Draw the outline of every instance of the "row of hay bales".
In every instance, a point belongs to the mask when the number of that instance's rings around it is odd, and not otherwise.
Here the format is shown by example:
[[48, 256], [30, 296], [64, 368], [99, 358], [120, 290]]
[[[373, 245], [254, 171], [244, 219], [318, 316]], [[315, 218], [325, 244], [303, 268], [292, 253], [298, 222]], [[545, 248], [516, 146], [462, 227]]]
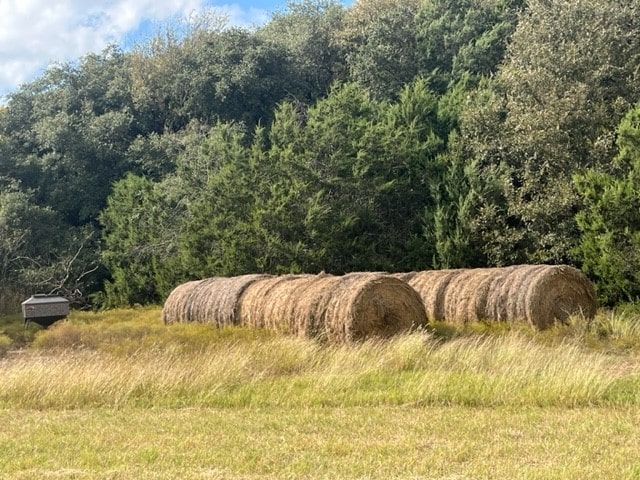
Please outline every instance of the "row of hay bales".
[[375, 336], [390, 336], [397, 333], [426, 325], [427, 319], [423, 303], [416, 291], [401, 279], [381, 273], [354, 273], [342, 276], [321, 275], [285, 275], [281, 276], [249, 275], [227, 278], [220, 277], [188, 282], [177, 287], [167, 298], [162, 313], [164, 324], [179, 322], [207, 322], [217, 326], [236, 325], [268, 329], [283, 333], [322, 339], [331, 342], [343, 342]]
[[542, 329], [546, 328], [558, 322], [563, 323], [569, 316], [580, 315], [590, 319], [595, 315], [597, 307], [596, 295], [593, 285], [583, 273], [572, 267], [564, 265], [519, 265], [499, 268], [459, 269], [426, 271], [394, 274], [409, 284], [421, 295], [429, 321], [448, 321], [463, 323], [483, 320], [506, 321], [525, 321]]
[[511, 321], [524, 320], [542, 329], [577, 313], [591, 318], [596, 312], [595, 292], [592, 285], [582, 273], [570, 266], [522, 265], [502, 268], [439, 270], [393, 274], [364, 272], [338, 276], [324, 274], [314, 275], [246, 275], [234, 277], [217, 277], [188, 282], [175, 288], [166, 300], [162, 313], [163, 323], [186, 322], [207, 322], [216, 326], [237, 325], [268, 329], [283, 333], [322, 339], [331, 342], [341, 342], [372, 337], [385, 337], [427, 325], [431, 321], [448, 321], [460, 323], [482, 320]]

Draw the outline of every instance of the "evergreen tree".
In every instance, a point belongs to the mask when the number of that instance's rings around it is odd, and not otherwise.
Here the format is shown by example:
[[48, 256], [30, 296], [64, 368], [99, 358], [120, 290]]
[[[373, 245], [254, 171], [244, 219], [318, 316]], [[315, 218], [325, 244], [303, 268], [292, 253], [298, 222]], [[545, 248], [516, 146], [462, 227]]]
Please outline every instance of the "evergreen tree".
[[576, 219], [581, 232], [580, 241], [575, 251], [583, 266], [584, 271], [596, 280], [598, 293], [602, 303], [613, 304], [623, 301], [636, 301], [640, 296], [640, 192], [638, 188], [640, 184], [640, 105], [629, 111], [620, 124], [617, 133], [617, 145], [619, 152], [612, 169], [605, 171], [594, 169], [581, 173], [576, 173], [574, 178], [576, 186], [584, 201], [586, 207], [578, 214]]
[[117, 182], [100, 217], [100, 221], [103, 228], [103, 248], [101, 260], [110, 273], [110, 279], [106, 280], [104, 302], [106, 306], [142, 304], [160, 302], [176, 284], [184, 280], [187, 276], [182, 267], [178, 245], [181, 234], [185, 209], [170, 180], [160, 183], [155, 183], [145, 178], [130, 174], [123, 179]]
[[467, 74], [473, 77], [493, 75], [503, 60], [508, 43], [518, 21], [518, 15], [525, 3], [523, 0], [453, 0], [436, 0], [422, 3], [416, 17], [416, 34], [419, 53], [419, 63], [423, 73], [431, 76], [431, 86], [441, 94]]

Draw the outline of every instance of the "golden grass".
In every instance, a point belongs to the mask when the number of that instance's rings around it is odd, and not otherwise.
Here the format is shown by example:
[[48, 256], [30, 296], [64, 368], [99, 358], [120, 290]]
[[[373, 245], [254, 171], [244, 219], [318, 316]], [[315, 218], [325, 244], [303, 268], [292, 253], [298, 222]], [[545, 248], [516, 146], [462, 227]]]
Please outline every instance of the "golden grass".
[[157, 308], [124, 309], [107, 312], [73, 312], [72, 321], [61, 321], [46, 330], [38, 329], [30, 349], [54, 354], [59, 353], [63, 355], [70, 350], [96, 351], [121, 356], [131, 356], [141, 352], [155, 352], [163, 350], [185, 354], [195, 354], [218, 343], [249, 341], [272, 337], [273, 333], [245, 328], [214, 328], [210, 325], [198, 323], [190, 324], [176, 324], [167, 327], [160, 321]]
[[62, 322], [38, 335], [31, 350], [8, 356], [0, 365], [0, 405], [63, 409], [68, 408], [128, 406], [280, 406], [303, 407], [316, 405], [357, 406], [386, 404], [400, 405], [557, 406], [571, 407], [591, 405], [635, 405], [640, 399], [637, 387], [640, 380], [633, 373], [640, 362], [636, 356], [623, 356], [588, 350], [575, 342], [547, 343], [516, 330], [496, 335], [462, 334], [447, 341], [425, 332], [398, 336], [387, 340], [371, 340], [350, 345], [322, 345], [308, 339], [273, 335], [257, 330], [234, 328], [222, 330], [199, 324], [162, 325], [156, 309], [154, 321]]

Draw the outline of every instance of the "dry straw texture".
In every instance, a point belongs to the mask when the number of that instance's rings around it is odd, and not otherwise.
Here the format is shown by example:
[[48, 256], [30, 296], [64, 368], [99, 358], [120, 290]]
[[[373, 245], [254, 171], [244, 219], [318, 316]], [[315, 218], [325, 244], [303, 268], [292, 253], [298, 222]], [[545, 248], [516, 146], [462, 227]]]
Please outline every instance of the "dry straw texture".
[[557, 322], [562, 322], [572, 315], [582, 315], [591, 319], [595, 314], [597, 307], [594, 288], [584, 274], [571, 266], [531, 265], [520, 265], [502, 268], [468, 269], [414, 272], [395, 275], [412, 285], [423, 299], [429, 320], [436, 321], [446, 320], [459, 323], [470, 322], [487, 319], [501, 321], [511, 321], [524, 320], [540, 328], [545, 328]]
[[391, 276], [379, 273], [354, 273], [343, 276], [319, 275], [295, 275], [263, 279], [251, 284], [246, 290], [240, 301], [240, 318], [245, 325], [271, 329], [279, 332], [320, 339], [327, 342], [339, 343], [374, 337], [387, 337], [426, 324], [426, 315], [419, 294], [405, 282]]
[[264, 275], [253, 274], [234, 277], [215, 277], [197, 281], [191, 281], [180, 285], [172, 291], [165, 302], [162, 312], [162, 318], [165, 324], [177, 322], [193, 322], [210, 323], [219, 327], [227, 325], [235, 325], [239, 323], [238, 314], [239, 300], [245, 289], [252, 283], [268, 276]]
[[286, 311], [292, 307], [290, 304], [301, 289], [317, 278], [313, 275], [285, 275], [263, 279], [252, 284], [245, 291], [240, 301], [239, 310], [239, 318], [243, 325], [255, 328], [265, 328], [285, 332], [289, 330], [284, 323], [290, 321]]
[[444, 310], [445, 296], [449, 284], [462, 270], [434, 270], [432, 271], [413, 272], [393, 275], [398, 278], [405, 281], [419, 293], [423, 301], [426, 311], [429, 320], [433, 320], [440, 321], [445, 319], [445, 308]]
[[166, 324], [170, 324], [176, 322], [186, 321], [186, 300], [192, 289], [201, 282], [199, 281], [192, 281], [179, 285], [170, 293], [165, 302], [161, 313], [163, 322]]

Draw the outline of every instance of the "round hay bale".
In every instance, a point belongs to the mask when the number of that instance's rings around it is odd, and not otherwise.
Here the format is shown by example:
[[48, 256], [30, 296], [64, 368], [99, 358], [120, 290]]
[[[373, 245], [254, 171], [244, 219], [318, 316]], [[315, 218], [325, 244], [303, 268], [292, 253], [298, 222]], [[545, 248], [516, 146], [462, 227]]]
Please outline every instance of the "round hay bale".
[[240, 318], [244, 325], [262, 328], [268, 328], [279, 332], [314, 338], [329, 342], [340, 343], [372, 337], [385, 337], [426, 324], [426, 315], [419, 295], [405, 282], [389, 275], [378, 273], [357, 273], [343, 276], [321, 275], [293, 275], [258, 281], [248, 287], [240, 301]]
[[239, 298], [247, 287], [252, 283], [260, 279], [269, 277], [270, 275], [254, 274], [231, 277], [214, 277], [196, 281], [188, 282], [177, 287], [168, 297], [163, 310], [163, 317], [165, 323], [182, 322], [191, 322], [210, 323], [218, 327], [238, 324], [238, 318]]
[[165, 301], [161, 314], [163, 322], [168, 325], [172, 323], [184, 321], [185, 319], [184, 313], [185, 301], [192, 289], [201, 282], [199, 281], [190, 281], [185, 283], [181, 284], [174, 288]]
[[445, 297], [449, 283], [458, 275], [465, 271], [461, 269], [449, 269], [445, 270], [433, 270], [417, 272], [409, 274], [407, 283], [418, 292], [425, 306], [427, 316], [429, 321], [441, 321], [445, 319]]
[[189, 291], [185, 298], [185, 317], [183, 321], [205, 323], [207, 319], [205, 315], [205, 311], [206, 307], [203, 300], [207, 290], [220, 278], [216, 277], [201, 280]]
[[214, 278], [194, 290], [194, 293], [199, 290], [200, 297], [192, 301], [199, 306], [193, 321], [203, 321], [208, 322], [220, 327], [239, 324], [238, 314], [239, 306], [239, 300], [246, 288], [253, 283], [258, 280], [271, 277], [270, 275], [260, 274], [250, 274], [226, 278]]
[[523, 265], [517, 266], [494, 268], [488, 285], [485, 300], [481, 312], [481, 318], [488, 320], [493, 320], [501, 322], [514, 319], [510, 315], [507, 309], [507, 302], [503, 299], [508, 299], [511, 295], [510, 291], [512, 278], [511, 277], [512, 272]]
[[301, 326], [297, 324], [300, 319], [296, 317], [296, 309], [304, 292], [321, 278], [315, 275], [299, 274], [286, 276], [286, 281], [274, 283], [273, 288], [267, 292], [267, 302], [262, 311], [264, 317], [262, 321], [262, 326], [277, 333], [290, 334], [298, 334]]
[[547, 328], [557, 322], [563, 323], [569, 316], [581, 315], [587, 318], [594, 318], [597, 308], [597, 304], [595, 290], [592, 284], [582, 272], [570, 266], [562, 265], [560, 266], [549, 266], [543, 269], [532, 271], [528, 282], [523, 285], [524, 292], [522, 297], [524, 318], [541, 329]]
[[507, 267], [480, 269], [431, 271], [419, 272], [408, 281], [417, 290], [424, 302], [429, 320], [445, 320], [462, 323], [481, 320], [510, 321], [524, 320], [542, 329], [552, 325], [557, 322], [563, 322], [571, 315], [581, 315], [591, 319], [595, 314], [597, 306], [594, 287], [582, 272], [570, 266], [534, 265], [519, 265]]
[[239, 300], [238, 316], [240, 324], [250, 327], [257, 328], [266, 328], [275, 324], [279, 320], [271, 318], [274, 315], [279, 318], [278, 305], [274, 305], [289, 298], [288, 289], [288, 283], [298, 279], [309, 278], [309, 275], [284, 275], [281, 276], [259, 279], [248, 286], [244, 291]]
[[537, 273], [550, 267], [543, 265], [519, 265], [512, 268], [509, 273], [505, 287], [503, 290], [505, 296], [501, 299], [501, 303], [506, 306], [506, 315], [509, 320], [523, 320], [530, 321], [526, 314], [526, 287], [533, 279]]
[[459, 272], [447, 285], [443, 296], [444, 318], [448, 320], [463, 323], [478, 321], [482, 319], [483, 305], [486, 300], [487, 290], [487, 279], [491, 277], [493, 272], [492, 269], [467, 269]]
[[343, 342], [374, 337], [387, 337], [419, 327], [427, 324], [426, 312], [417, 292], [405, 282], [392, 276], [380, 273], [353, 273], [339, 278], [330, 295], [326, 295], [318, 301], [316, 309], [324, 317], [324, 337], [330, 342]]
[[287, 333], [292, 333], [301, 336], [311, 338], [318, 338], [322, 335], [325, 319], [323, 318], [322, 311], [318, 307], [324, 297], [332, 294], [332, 289], [336, 282], [337, 277], [323, 273], [306, 281], [296, 281], [299, 285], [291, 293], [295, 296], [296, 302], [284, 301], [288, 306], [287, 310], [282, 312], [287, 323]]
[[301, 293], [297, 301], [293, 303], [292, 316], [298, 334], [310, 338], [322, 338], [325, 336], [326, 314], [326, 310], [322, 307], [327, 304], [328, 300], [334, 293], [334, 288], [341, 282], [341, 278], [326, 274], [321, 276], [315, 281], [310, 283]]
[[479, 277], [474, 279], [474, 284], [472, 288], [475, 292], [475, 317], [473, 321], [491, 320], [498, 321], [505, 321], [509, 318], [503, 305], [498, 302], [495, 306], [491, 303], [494, 293], [504, 287], [508, 275], [512, 268], [510, 267], [492, 268], [480, 269], [482, 272]]

